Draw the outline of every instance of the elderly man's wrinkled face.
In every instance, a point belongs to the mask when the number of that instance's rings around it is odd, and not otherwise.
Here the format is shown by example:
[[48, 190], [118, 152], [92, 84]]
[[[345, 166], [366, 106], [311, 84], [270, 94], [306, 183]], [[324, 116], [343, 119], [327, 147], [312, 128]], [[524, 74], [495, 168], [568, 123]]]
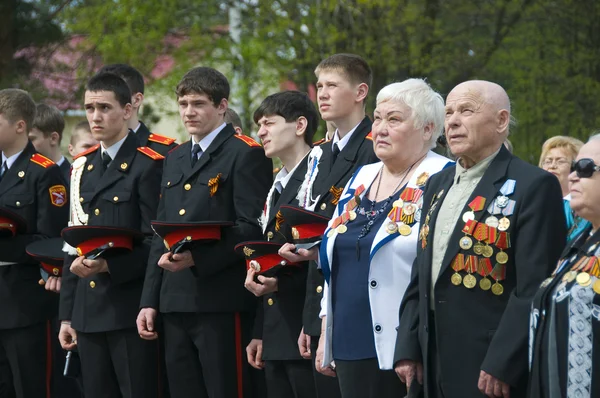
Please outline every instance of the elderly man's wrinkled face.
[[499, 147], [499, 139], [497, 131], [498, 127], [497, 113], [494, 107], [487, 102], [482, 92], [475, 87], [465, 84], [461, 84], [451, 91], [447, 98], [445, 110], [445, 133], [451, 152], [458, 157], [466, 157], [477, 162], [490, 155], [489, 149]]
[[[600, 221], [600, 172], [594, 170], [589, 177], [585, 178], [579, 176], [577, 172], [572, 172], [569, 176], [569, 183], [571, 198], [571, 207], [577, 214], [586, 219], [593, 222]], [[596, 139], [591, 141], [583, 146], [577, 155], [576, 162], [582, 159], [591, 159], [596, 166], [600, 166], [600, 140]], [[593, 166], [587, 162], [588, 173], [593, 170]]]

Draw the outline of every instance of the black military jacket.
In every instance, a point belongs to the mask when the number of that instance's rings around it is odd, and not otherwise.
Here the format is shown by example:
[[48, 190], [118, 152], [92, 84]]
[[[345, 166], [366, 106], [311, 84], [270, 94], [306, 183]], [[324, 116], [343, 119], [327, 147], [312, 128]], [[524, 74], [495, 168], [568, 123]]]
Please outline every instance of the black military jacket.
[[0, 330], [27, 326], [47, 319], [52, 310], [52, 294], [45, 291], [44, 287], [39, 285], [40, 273], [38, 263], [27, 255], [25, 249], [27, 245], [35, 240], [60, 236], [60, 231], [67, 225], [69, 212], [68, 195], [59, 167], [50, 160], [36, 153], [33, 144], [29, 143], [13, 164], [5, 173], [0, 182], [0, 207], [5, 208], [23, 217], [27, 223], [27, 232], [11, 238], [0, 238], [0, 262], [11, 262], [16, 264], [0, 266]]
[[151, 220], [155, 218], [159, 200], [162, 165], [162, 157], [157, 153], [154, 159], [138, 150], [139, 143], [135, 135], [130, 132], [117, 154], [103, 174], [102, 169], [102, 158], [99, 146], [93, 148], [85, 154], [87, 158], [80, 184], [80, 201], [85, 212], [89, 216], [88, 226], [112, 226], [138, 230], [147, 235], [143, 243], [134, 247], [133, 251], [105, 256], [110, 272], [97, 274], [87, 278], [79, 278], [68, 270], [76, 256], [66, 255], [60, 297], [59, 319], [64, 320], [71, 320], [73, 329], [84, 332], [102, 332], [135, 327], [146, 266], [152, 238]]
[[264, 202], [272, 181], [272, 161], [266, 158], [260, 145], [248, 137], [236, 135], [232, 125], [228, 124], [218, 134], [193, 167], [191, 163], [191, 142], [187, 141], [171, 151], [165, 160], [161, 189], [161, 197], [157, 220], [171, 222], [218, 221], [234, 222], [234, 226], [223, 228], [220, 241], [196, 245], [191, 251], [196, 266], [179, 272], [165, 271], [156, 264], [166, 250], [162, 238], [156, 236], [153, 242], [140, 306], [156, 308], [164, 313], [177, 312], [220, 312], [254, 310], [257, 301], [244, 287], [246, 271], [245, 261], [234, 252], [235, 245], [242, 241], [261, 239], [262, 235], [258, 222]]

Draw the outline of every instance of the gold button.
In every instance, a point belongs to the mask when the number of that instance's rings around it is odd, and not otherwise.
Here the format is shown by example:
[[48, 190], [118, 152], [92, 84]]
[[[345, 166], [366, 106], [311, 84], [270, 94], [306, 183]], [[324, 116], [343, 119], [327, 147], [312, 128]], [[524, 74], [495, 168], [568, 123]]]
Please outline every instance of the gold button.
[[79, 199], [80, 203], [83, 203], [84, 199], [85, 198], [81, 197]]
[[320, 294], [320, 292], [321, 294], [323, 290], [322, 286], [317, 286], [316, 291], [316, 292]]
[[96, 285], [94, 281], [90, 281], [89, 285], [92, 289], [95, 288]]
[[87, 170], [90, 171], [95, 167], [91, 164], [89, 166], [88, 164]]
[[274, 235], [272, 231], [269, 231], [267, 234], [267, 236], [268, 240], [272, 239]]
[[20, 206], [21, 205], [20, 201], [18, 201], [14, 204], [16, 204], [16, 206]]
[[271, 306], [274, 304], [274, 300], [271, 298], [269, 298], [268, 301], [268, 305]]
[[122, 168], [120, 169], [126, 170], [128, 166], [128, 164], [124, 162], [125, 163], [122, 163], [120, 167]]
[[25, 176], [25, 172], [23, 171], [19, 171], [18, 174], [19, 177], [22, 178]]
[[171, 184], [171, 183], [169, 180], [167, 183], [167, 186], [170, 186]]
[[322, 205], [321, 203], [320, 209], [322, 210], [326, 210], [326, 205], [324, 202]]
[[191, 184], [187, 183], [189, 184], [185, 184], [184, 187], [184, 189], [188, 191], [191, 189]]
[[94, 213], [97, 217], [100, 213], [100, 210], [99, 209], [95, 209], [94, 212]]
[[119, 200], [118, 196], [114, 196], [113, 199], [114, 202], [117, 202]]
[[179, 212], [179, 215], [183, 216], [186, 212], [186, 211], [185, 209], [181, 209]]

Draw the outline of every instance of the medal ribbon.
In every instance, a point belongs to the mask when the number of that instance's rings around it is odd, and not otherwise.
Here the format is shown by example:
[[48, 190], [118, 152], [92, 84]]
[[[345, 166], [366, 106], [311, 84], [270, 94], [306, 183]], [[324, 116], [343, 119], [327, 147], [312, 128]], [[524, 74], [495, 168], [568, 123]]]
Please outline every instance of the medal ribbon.
[[503, 232], [499, 232], [499, 235], [495, 245], [501, 250], [506, 249], [511, 246], [510, 245], [509, 236], [508, 232], [504, 231]]
[[411, 202], [416, 203], [417, 203], [422, 196], [423, 195], [423, 191], [421, 189], [417, 188], [415, 188], [414, 191], [411, 201]]
[[596, 257], [596, 261], [593, 266], [590, 272], [590, 275], [592, 275], [598, 278], [600, 277], [600, 263], [599, 263], [597, 258]]
[[391, 221], [396, 222], [400, 221], [402, 214], [403, 213], [402, 208], [397, 208], [399, 207], [394, 206], [388, 214], [388, 216], [387, 216]]
[[358, 197], [365, 191], [365, 187], [364, 184], [361, 184], [359, 187], [358, 186], [354, 192], [354, 197]]
[[506, 269], [505, 265], [501, 264], [496, 264], [491, 273], [492, 278], [497, 281], [505, 280], [506, 276]]
[[469, 208], [474, 212], [480, 211], [484, 208], [486, 199], [482, 196], [478, 196], [472, 200], [469, 204]]
[[477, 259], [478, 260], [477, 256], [473, 255], [469, 255], [466, 260], [465, 267], [465, 271], [469, 273], [469, 274], [477, 272], [478, 263]]
[[281, 227], [281, 226], [284, 222], [284, 218], [282, 213], [280, 212], [282, 211], [278, 211], [276, 214], [275, 219], [275, 229], [278, 233], [280, 231]]
[[488, 227], [486, 224], [482, 223], [478, 223], [473, 234], [476, 240], [480, 241], [486, 241], [488, 237]]
[[408, 188], [408, 187], [404, 189], [400, 196], [400, 200], [401, 198], [404, 202], [408, 201], [412, 201], [414, 194], [415, 188]]
[[464, 254], [460, 253], [452, 260], [451, 267], [455, 272], [459, 272], [465, 268], [464, 258]]
[[507, 179], [501, 188], [500, 191], [504, 196], [508, 196], [513, 194], [516, 186], [516, 180], [512, 179]]
[[501, 211], [504, 216], [509, 216], [513, 214], [516, 202], [515, 201], [511, 199], [505, 207]]
[[589, 258], [589, 259], [586, 263], [585, 267], [583, 269], [584, 272], [589, 272], [597, 263], [598, 265], [598, 261], [597, 257], [593, 256]]
[[468, 220], [462, 230], [462, 232], [463, 232], [468, 235], [472, 235], [474, 231], [477, 226], [478, 222], [474, 220]]
[[492, 264], [489, 258], [479, 258], [478, 271], [478, 272], [481, 276], [486, 277], [492, 272]]
[[494, 227], [488, 226], [488, 233], [487, 238], [485, 241], [487, 244], [492, 245], [496, 242], [498, 236], [498, 232], [496, 228]]
[[583, 267], [585, 264], [585, 262], [590, 258], [585, 256], [580, 258], [579, 258], [577, 262], [574, 263], [571, 269], [571, 271], [580, 271]]

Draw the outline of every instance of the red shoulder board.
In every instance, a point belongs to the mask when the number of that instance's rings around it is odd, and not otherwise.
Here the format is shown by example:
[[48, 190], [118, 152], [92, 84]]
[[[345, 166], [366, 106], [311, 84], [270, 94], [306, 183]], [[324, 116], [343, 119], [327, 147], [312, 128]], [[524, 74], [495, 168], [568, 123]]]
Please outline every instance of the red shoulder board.
[[180, 146], [183, 144], [180, 144], [176, 146], [169, 150], [168, 153], [169, 154], [179, 147]]
[[137, 150], [154, 160], [161, 160], [166, 158], [164, 156], [148, 147], [138, 147]]
[[89, 154], [97, 150], [100, 146], [100, 144], [94, 145], [96, 146], [91, 147], [87, 150], [74, 156], [73, 159], [74, 160], [78, 159], [78, 158]]
[[313, 142], [313, 146], [318, 146], [324, 143], [325, 141], [326, 143], [326, 138], [323, 138], [315, 142]]
[[261, 145], [255, 141], [255, 140], [248, 136], [236, 134], [233, 136], [245, 142], [248, 146], [253, 147], [260, 147]]
[[165, 145], [170, 145], [176, 141], [174, 138], [169, 137], [161, 135], [155, 133], [151, 133], [148, 138], [148, 141], [155, 142]]
[[37, 164], [45, 168], [47, 168], [55, 164], [52, 160], [38, 153], [35, 153], [30, 159], [32, 162]]
[[365, 136], [365, 139], [371, 140], [372, 141], [373, 140], [372, 133], [371, 131], [370, 133]]

